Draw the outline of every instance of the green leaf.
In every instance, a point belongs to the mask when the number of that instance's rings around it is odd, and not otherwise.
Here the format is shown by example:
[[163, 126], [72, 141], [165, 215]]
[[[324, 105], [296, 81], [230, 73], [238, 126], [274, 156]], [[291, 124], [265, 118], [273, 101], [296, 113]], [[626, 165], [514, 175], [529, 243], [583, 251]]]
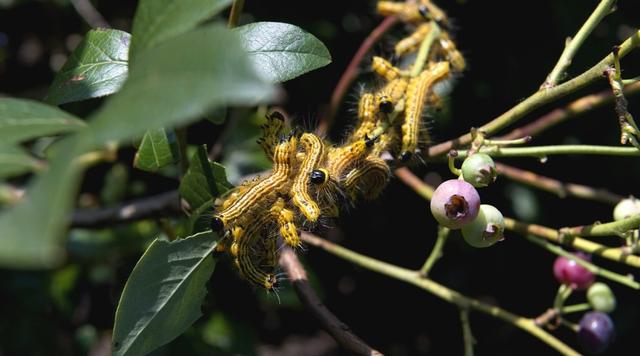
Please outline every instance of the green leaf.
[[180, 155], [175, 136], [172, 131], [168, 133], [164, 128], [148, 130], [144, 135], [134, 159], [134, 166], [142, 170], [154, 172], [160, 168], [179, 161]]
[[207, 151], [206, 146], [200, 146], [191, 159], [189, 168], [182, 180], [179, 189], [180, 194], [189, 204], [192, 210], [197, 213], [202, 212], [203, 207], [211, 205], [213, 199], [231, 189], [233, 185], [227, 181], [225, 169], [222, 165], [208, 160]]
[[138, 55], [166, 40], [195, 28], [198, 24], [220, 12], [230, 4], [232, 0], [141, 0], [135, 14], [132, 27], [132, 33], [133, 37], [129, 54], [131, 59], [137, 60]]
[[130, 35], [122, 31], [110, 29], [95, 29], [88, 32], [85, 37], [80, 43], [57, 74], [45, 100], [54, 104], [60, 104], [104, 96], [117, 92], [127, 78], [128, 64], [128, 54]]
[[250, 54], [250, 59], [262, 77], [271, 82], [284, 82], [331, 63], [331, 55], [323, 43], [314, 36], [296, 26], [284, 23], [270, 22], [256, 22], [233, 29], [240, 34], [244, 48]]
[[78, 156], [96, 147], [103, 147], [107, 142], [127, 140], [141, 135], [150, 127], [164, 127], [175, 124], [185, 124], [196, 119], [203, 113], [225, 104], [252, 104], [272, 98], [275, 91], [273, 87], [261, 81], [253, 71], [239, 44], [239, 39], [223, 26], [213, 25], [177, 37], [144, 53], [139, 59], [140, 67], [130, 73], [129, 77], [119, 92], [107, 99], [103, 106], [93, 117], [88, 127], [79, 133], [60, 142], [45, 174], [33, 180], [22, 202], [0, 215], [0, 265], [21, 268], [49, 268], [57, 265], [64, 256], [64, 233], [69, 223], [68, 218], [84, 167], [73, 161]]
[[50, 161], [48, 170], [45, 174], [34, 179], [20, 203], [0, 215], [0, 265], [15, 268], [50, 268], [59, 264], [64, 256], [65, 252], [61, 239], [68, 223], [68, 215], [73, 202], [73, 198], [80, 182], [82, 167], [75, 162], [69, 160], [79, 155], [79, 145], [76, 139], [62, 141], [55, 158]]
[[138, 58], [136, 70], [131, 70], [128, 80], [117, 95], [110, 98], [95, 116], [89, 128], [95, 144], [100, 146], [111, 140], [118, 141], [140, 135], [150, 127], [161, 127], [186, 123], [200, 117], [216, 107], [231, 104], [254, 104], [272, 99], [275, 94], [274, 88], [260, 79], [251, 67], [237, 37], [232, 32], [220, 25], [211, 25], [173, 38], [145, 52]]
[[42, 162], [33, 157], [20, 147], [6, 144], [0, 142], [0, 178], [1, 178], [19, 175], [33, 171], [41, 170], [45, 166]]
[[12, 98], [0, 98], [0, 142], [7, 143], [15, 143], [24, 141], [39, 137], [76, 131], [86, 127], [85, 122], [66, 112], [56, 107], [51, 106], [32, 100]]
[[201, 316], [200, 306], [206, 294], [206, 284], [214, 270], [215, 261], [211, 255], [217, 243], [217, 235], [210, 232], [204, 232], [185, 239], [169, 242], [156, 239], [137, 263], [125, 286], [116, 311], [113, 335], [113, 355], [144, 355], [169, 342], [181, 334]]

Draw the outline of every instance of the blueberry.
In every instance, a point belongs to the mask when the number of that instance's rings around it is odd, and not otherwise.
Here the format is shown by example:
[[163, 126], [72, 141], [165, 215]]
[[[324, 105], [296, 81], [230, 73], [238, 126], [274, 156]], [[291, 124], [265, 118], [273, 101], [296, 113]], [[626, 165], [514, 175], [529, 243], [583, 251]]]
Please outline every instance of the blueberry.
[[458, 229], [474, 220], [479, 213], [480, 203], [480, 198], [478, 193], [472, 185], [462, 180], [452, 179], [441, 183], [435, 191], [432, 198], [430, 206], [434, 218], [442, 225], [451, 229]]
[[600, 354], [604, 352], [612, 341], [615, 335], [613, 322], [607, 314], [595, 311], [584, 314], [579, 324], [578, 337], [578, 341], [584, 351], [590, 354]]
[[[553, 267], [554, 276], [560, 283], [565, 284], [576, 290], [584, 290], [590, 287], [595, 280], [595, 275], [590, 271], [573, 260], [563, 256], [558, 256], [555, 261]], [[583, 260], [590, 261], [589, 255], [579, 252], [575, 253], [575, 255]]]

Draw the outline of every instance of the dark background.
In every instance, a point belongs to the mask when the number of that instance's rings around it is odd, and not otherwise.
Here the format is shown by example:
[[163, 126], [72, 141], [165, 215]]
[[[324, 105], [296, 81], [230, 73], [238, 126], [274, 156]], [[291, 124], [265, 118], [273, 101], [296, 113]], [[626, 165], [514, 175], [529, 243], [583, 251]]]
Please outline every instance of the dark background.
[[[152, 221], [107, 230], [70, 232], [69, 263], [55, 271], [39, 272], [0, 271], [0, 355], [81, 354], [105, 352], [120, 291], [147, 242], [158, 232]], [[439, 1], [454, 21], [456, 42], [468, 60], [468, 70], [459, 78], [443, 113], [434, 116], [431, 132], [437, 142], [457, 136], [497, 116], [537, 90], [561, 53], [566, 35], [574, 34], [596, 5], [596, 1]], [[369, 344], [390, 355], [462, 354], [463, 348], [458, 309], [417, 288], [362, 269], [314, 248], [301, 253], [327, 306]], [[288, 284], [280, 294], [281, 302], [239, 279], [228, 261], [221, 262], [213, 275], [202, 319], [185, 334], [157, 354], [297, 354], [312, 355], [341, 353], [309, 313], [299, 306]], [[558, 286], [550, 270], [555, 256], [509, 232], [505, 241], [487, 249], [477, 250], [465, 245], [458, 232], [452, 234], [443, 257], [431, 273], [433, 279], [465, 294], [495, 304], [523, 316], [537, 316], [550, 306]], [[373, 1], [310, 2], [304, 1], [247, 1], [241, 22], [272, 21], [292, 23], [316, 35], [327, 46], [334, 60], [330, 65], [283, 84], [288, 97], [282, 106], [301, 125], [310, 129], [324, 113], [335, 84], [363, 39], [379, 21]], [[42, 99], [55, 73], [77, 41], [89, 28], [65, 0], [53, 1], [14, 1], [0, 9], [0, 95]], [[379, 200], [344, 212], [333, 228], [318, 233], [360, 253], [409, 268], [420, 268], [435, 240], [436, 226], [428, 211], [428, 204], [400, 182], [393, 180]], [[507, 216], [555, 227], [611, 220], [612, 206], [569, 198], [563, 199], [502, 179], [480, 191], [483, 201], [499, 208]], [[638, 194], [639, 165], [636, 158], [582, 157], [554, 157], [543, 164], [529, 157], [501, 161], [566, 181], [607, 188], [621, 195]], [[471, 321], [478, 355], [553, 354], [553, 350], [532, 336], [497, 319], [473, 311]], [[580, 143], [618, 145], [619, 130], [612, 106], [607, 106], [556, 127], [535, 140], [535, 144]], [[605, 56], [614, 44], [621, 42], [639, 22], [634, 1], [620, 1], [618, 11], [605, 19], [578, 54], [569, 70], [570, 77], [577, 75]], [[609, 354], [628, 353], [636, 347], [636, 335], [640, 331], [638, 293], [609, 281], [620, 305], [612, 314], [618, 336]], [[177, 181], [169, 174], [157, 176], [130, 169], [134, 150], [122, 149], [120, 157], [129, 176], [124, 200], [177, 188]], [[129, 32], [135, 1], [93, 1], [113, 27]], [[99, 198], [110, 165], [100, 165], [87, 172], [79, 205], [108, 204]], [[359, 87], [356, 83], [344, 103], [330, 137], [338, 143], [352, 119]], [[204, 121], [189, 129], [189, 144], [213, 144], [223, 128]], [[434, 164], [412, 167], [416, 174], [433, 182], [452, 177], [444, 165]], [[387, 57], [404, 33], [399, 25], [370, 53]], [[563, 103], [607, 87], [604, 81], [528, 116], [527, 122]], [[625, 78], [640, 74], [637, 52], [622, 60]], [[63, 107], [82, 116], [101, 103], [99, 99]], [[637, 274], [635, 270], [595, 257], [596, 264], [621, 272]], [[575, 348], [575, 336], [564, 328], [553, 333]], [[374, 85], [365, 66], [358, 83]], [[630, 112], [638, 112], [637, 97], [630, 97]], [[569, 302], [581, 303], [585, 297], [578, 292]]]

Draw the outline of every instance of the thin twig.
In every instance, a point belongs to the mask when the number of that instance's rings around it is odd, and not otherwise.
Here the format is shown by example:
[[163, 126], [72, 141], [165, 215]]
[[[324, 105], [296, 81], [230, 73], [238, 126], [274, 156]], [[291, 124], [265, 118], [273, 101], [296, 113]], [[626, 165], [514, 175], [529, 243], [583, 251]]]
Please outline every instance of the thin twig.
[[532, 186], [555, 194], [561, 198], [569, 196], [592, 200], [614, 205], [624, 198], [623, 196], [610, 192], [604, 189], [598, 189], [579, 184], [562, 182], [558, 180], [544, 176], [538, 174], [530, 171], [524, 170], [501, 163], [496, 163], [496, 169], [498, 173], [512, 180]]
[[474, 356], [474, 344], [475, 342], [470, 325], [469, 317], [469, 313], [468, 309], [464, 308], [459, 308], [460, 320], [463, 333], [464, 349], [464, 356]]
[[[479, 130], [490, 136], [509, 125], [513, 124], [534, 110], [544, 105], [552, 102], [576, 91], [600, 79], [604, 70], [614, 62], [614, 55], [610, 54], [588, 70], [571, 80], [546, 90], [538, 91], [496, 118], [479, 128]], [[469, 144], [473, 139], [470, 132], [459, 137], [430, 147], [427, 156], [431, 157], [435, 156], [439, 156], [448, 152], [452, 149], [460, 146]], [[621, 44], [619, 54], [621, 58], [628, 54], [629, 52], [640, 44], [640, 31], [638, 31]]]
[[290, 278], [292, 284], [296, 293], [301, 301], [312, 314], [316, 317], [323, 327], [343, 348], [352, 353], [359, 355], [382, 355], [380, 352], [372, 348], [352, 332], [349, 327], [337, 318], [325, 305], [320, 299], [310, 285], [304, 268], [295, 253], [289, 248], [284, 248], [280, 256], [280, 264], [285, 270]]
[[614, 236], [623, 237], [626, 232], [636, 229], [640, 226], [640, 214], [628, 217], [622, 220], [605, 223], [597, 223], [572, 227], [561, 228], [559, 231], [566, 236], [586, 236], [591, 237]]
[[[627, 156], [640, 156], [640, 150], [634, 147], [607, 146], [591, 145], [551, 145], [547, 146], [511, 147], [505, 147], [493, 146], [482, 147], [478, 152], [485, 153], [497, 157], [516, 157], [527, 156], [541, 158], [545, 158], [551, 155], [571, 155], [575, 154], [590, 155]], [[470, 150], [458, 150], [458, 159], [465, 159], [468, 155]]]
[[542, 90], [545, 90], [556, 85], [565, 71], [571, 63], [573, 58], [586, 39], [605, 16], [612, 12], [611, 11], [616, 1], [617, 0], [602, 0], [577, 33], [572, 39], [568, 38], [566, 44], [565, 48], [554, 68], [549, 74], [541, 87]]
[[[535, 136], [552, 127], [558, 124], [585, 113], [589, 111], [600, 107], [613, 101], [613, 94], [611, 90], [604, 90], [598, 93], [588, 95], [578, 99], [561, 108], [557, 108], [526, 125], [519, 127], [504, 135], [495, 139], [502, 140], [514, 139], [526, 136]], [[629, 96], [640, 92], [640, 82], [636, 82], [625, 86], [623, 90], [625, 95]]]
[[517, 327], [529, 333], [565, 355], [578, 355], [578, 353], [558, 339], [535, 324], [534, 320], [517, 315], [500, 308], [463, 295], [458, 292], [427, 278], [420, 277], [419, 272], [407, 269], [394, 265], [363, 255], [307, 233], [302, 235], [302, 240], [313, 246], [318, 247], [336, 256], [367, 269], [416, 286], [446, 301], [459, 307], [473, 309], [497, 318]]
[[113, 225], [151, 218], [158, 218], [174, 216], [182, 214], [178, 190], [174, 190], [156, 195], [124, 203], [111, 207], [86, 210], [79, 210], [73, 213], [71, 217], [71, 227], [77, 227], [96, 228], [109, 227]]
[[561, 247], [544, 240], [533, 235], [528, 235], [527, 239], [537, 245], [540, 246], [557, 255], [565, 257], [574, 261], [588, 270], [593, 273], [616, 282], [627, 286], [634, 289], [640, 289], [640, 283], [635, 281], [632, 275], [625, 276], [602, 268], [590, 262], [580, 258], [573, 254], [566, 251]]
[[228, 22], [228, 28], [233, 28], [237, 26], [238, 22], [244, 6], [245, 1], [243, 0], [234, 0], [232, 6], [229, 17]]
[[91, 3], [89, 0], [71, 0], [71, 4], [79, 15], [93, 28], [110, 28], [110, 25]]
[[350, 85], [353, 81], [358, 76], [359, 72], [358, 68], [366, 55], [376, 42], [377, 43], [390, 28], [398, 22], [397, 16], [391, 16], [385, 18], [367, 37], [363, 42], [360, 47], [351, 60], [348, 66], [343, 73], [336, 86], [332, 94], [329, 108], [327, 113], [320, 121], [316, 131], [320, 135], [325, 135], [332, 125], [339, 106]]
[[420, 270], [419, 274], [423, 277], [427, 277], [430, 271], [434, 265], [442, 256], [442, 251], [445, 243], [450, 232], [450, 229], [439, 225], [438, 230], [437, 239], [435, 244], [429, 256]]

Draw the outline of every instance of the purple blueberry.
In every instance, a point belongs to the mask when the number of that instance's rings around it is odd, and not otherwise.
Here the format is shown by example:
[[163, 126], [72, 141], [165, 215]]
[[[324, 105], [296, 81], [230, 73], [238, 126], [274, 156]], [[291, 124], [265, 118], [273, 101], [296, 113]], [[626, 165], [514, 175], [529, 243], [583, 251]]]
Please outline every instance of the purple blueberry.
[[[554, 276], [561, 284], [565, 284], [576, 290], [584, 290], [590, 287], [595, 280], [595, 275], [590, 271], [573, 260], [563, 256], [558, 256], [555, 261], [553, 268]], [[574, 255], [584, 260], [589, 261], [591, 260], [589, 255], [581, 252], [574, 253]]]
[[472, 185], [462, 180], [455, 179], [451, 179], [440, 184], [435, 191], [432, 198], [430, 206], [434, 218], [442, 225], [451, 229], [459, 229], [463, 226], [471, 222], [478, 215], [480, 204], [480, 198], [478, 193]]
[[615, 335], [613, 322], [607, 314], [600, 312], [589, 312], [584, 314], [579, 324], [578, 337], [578, 341], [584, 351], [589, 354], [601, 354], [606, 350], [613, 339]]

